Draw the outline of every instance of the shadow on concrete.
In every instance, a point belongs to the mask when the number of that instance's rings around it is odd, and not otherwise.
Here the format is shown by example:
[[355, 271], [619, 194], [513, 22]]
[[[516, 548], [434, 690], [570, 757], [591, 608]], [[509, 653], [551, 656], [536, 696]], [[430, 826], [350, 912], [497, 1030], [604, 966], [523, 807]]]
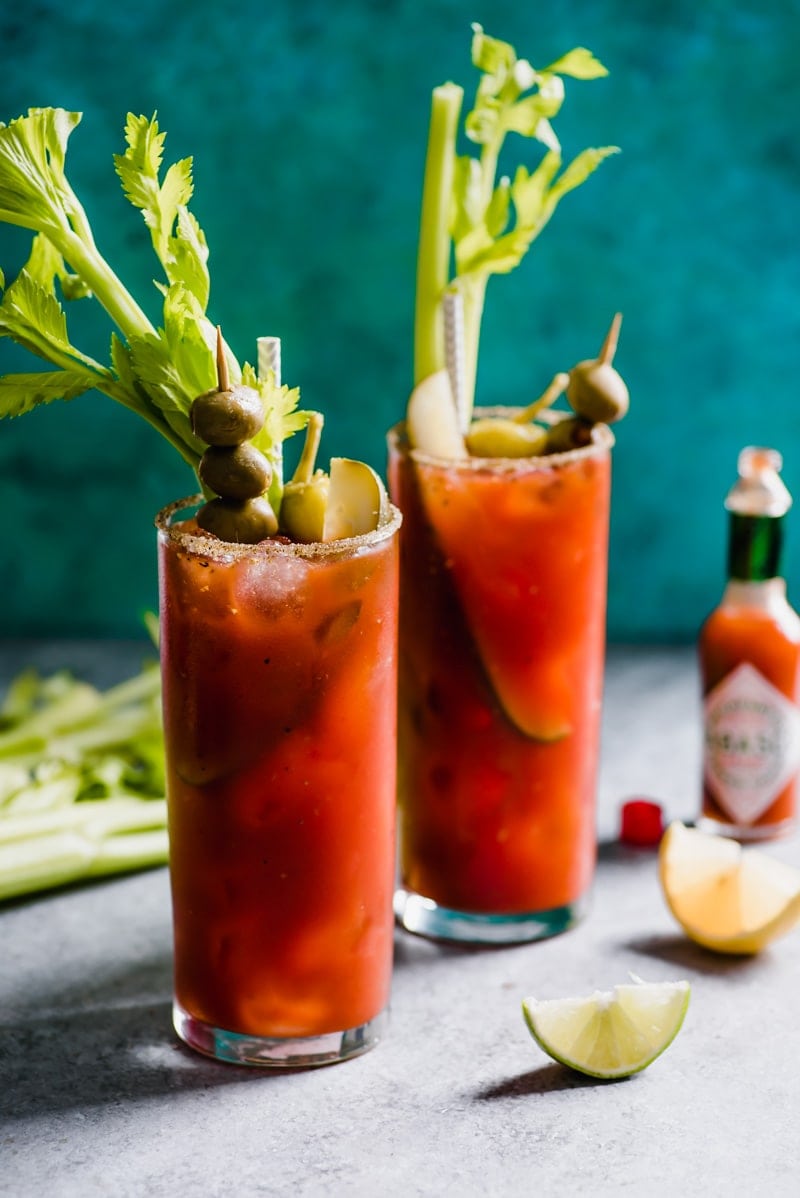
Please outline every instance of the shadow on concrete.
[[652, 869], [657, 867], [658, 846], [650, 847], [625, 845], [617, 839], [599, 841], [597, 849], [597, 860], [598, 870], [607, 867], [616, 867]]
[[679, 933], [643, 936], [634, 938], [624, 943], [623, 947], [648, 956], [704, 974], [721, 976], [746, 972], [763, 967], [763, 958], [752, 955], [719, 954], [703, 948]]
[[428, 966], [435, 963], [467, 958], [488, 953], [494, 954], [520, 947], [513, 944], [481, 944], [452, 942], [414, 934], [397, 927], [395, 931], [394, 946], [394, 968]]
[[518, 1099], [560, 1091], [607, 1086], [628, 1079], [600, 1079], [581, 1074], [555, 1062], [527, 1072], [481, 1088], [472, 1095], [473, 1099], [482, 1102], [489, 1102], [499, 1100]]
[[179, 1093], [279, 1076], [276, 1072], [218, 1063], [192, 1052], [178, 1041], [171, 1024], [171, 962], [168, 957], [158, 961], [139, 962], [126, 973], [120, 972], [87, 982], [88, 994], [78, 995], [73, 988], [37, 995], [30, 1012], [0, 1019], [0, 1120], [24, 1119], [93, 1106], [113, 1106]]

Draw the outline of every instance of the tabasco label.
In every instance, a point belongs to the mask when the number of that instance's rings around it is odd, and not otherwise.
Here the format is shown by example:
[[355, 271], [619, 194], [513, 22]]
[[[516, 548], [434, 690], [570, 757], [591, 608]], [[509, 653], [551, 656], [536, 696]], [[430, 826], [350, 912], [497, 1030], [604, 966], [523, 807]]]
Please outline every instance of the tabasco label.
[[782, 694], [749, 663], [743, 663], [722, 680], [705, 698], [705, 721], [704, 771], [706, 783], [719, 804], [735, 824], [745, 825], [752, 823], [769, 808], [800, 768], [800, 710]]

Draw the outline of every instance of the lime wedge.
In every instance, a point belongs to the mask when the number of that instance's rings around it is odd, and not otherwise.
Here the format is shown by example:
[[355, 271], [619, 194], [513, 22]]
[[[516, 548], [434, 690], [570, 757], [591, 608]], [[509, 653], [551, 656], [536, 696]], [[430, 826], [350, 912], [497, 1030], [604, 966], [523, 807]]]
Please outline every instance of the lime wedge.
[[671, 1043], [681, 1028], [689, 1004], [690, 988], [688, 981], [649, 983], [636, 982], [616, 986], [612, 992], [596, 992], [589, 996], [547, 1000], [523, 999], [523, 1013], [530, 1032], [541, 1048], [553, 1059], [583, 1074], [604, 1079], [622, 1078], [641, 1071], [653, 1062]]

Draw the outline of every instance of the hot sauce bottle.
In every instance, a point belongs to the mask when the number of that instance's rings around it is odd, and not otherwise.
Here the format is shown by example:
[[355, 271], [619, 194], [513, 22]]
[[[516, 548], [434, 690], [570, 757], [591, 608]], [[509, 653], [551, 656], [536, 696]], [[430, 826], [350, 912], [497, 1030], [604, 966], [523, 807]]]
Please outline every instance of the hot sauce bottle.
[[770, 839], [793, 831], [797, 814], [796, 795], [800, 765], [800, 618], [787, 601], [785, 580], [779, 575], [783, 518], [793, 501], [780, 476], [782, 456], [770, 448], [746, 447], [739, 456], [738, 479], [724, 502], [729, 514], [728, 580], [721, 602], [704, 623], [698, 642], [703, 691], [704, 734], [702, 825], [740, 840]]

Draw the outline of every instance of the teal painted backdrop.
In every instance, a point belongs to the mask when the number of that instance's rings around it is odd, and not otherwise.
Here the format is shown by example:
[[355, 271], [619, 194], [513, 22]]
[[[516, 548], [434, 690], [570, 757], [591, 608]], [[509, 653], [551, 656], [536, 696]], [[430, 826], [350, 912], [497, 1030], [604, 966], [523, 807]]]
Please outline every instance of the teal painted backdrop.
[[[785, 478], [799, 499], [786, 546], [790, 590], [800, 599], [800, 301], [799, 0], [557, 0], [532, 6], [509, 0], [241, 0], [225, 7], [205, 0], [140, 0], [136, 2], [0, 3], [0, 119], [8, 120], [32, 105], [61, 105], [86, 114], [70, 142], [71, 171], [105, 254], [152, 315], [157, 311], [153, 259], [139, 216], [123, 201], [112, 166], [128, 111], [159, 114], [170, 159], [194, 155], [196, 191], [193, 207], [211, 244], [211, 312], [241, 358], [253, 356], [257, 335], [282, 336], [285, 381], [301, 385], [305, 402], [328, 413], [323, 453], [360, 456], [383, 469], [383, 429], [401, 415], [410, 384], [413, 290], [420, 186], [431, 88], [451, 77], [472, 89], [469, 46], [473, 19], [541, 66], [578, 44], [588, 45], [612, 72], [607, 80], [571, 84], [557, 127], [567, 156], [588, 144], [618, 144], [624, 150], [567, 200], [517, 273], [490, 283], [478, 386], [480, 401], [528, 400], [558, 370], [597, 350], [612, 311], [626, 313], [618, 364], [630, 383], [633, 409], [619, 429], [615, 466], [609, 605], [609, 635], [623, 640], [690, 639], [723, 585], [725, 527], [722, 503], [741, 445], [772, 443], [785, 454]], [[103, 397], [89, 396], [0, 424], [1, 634], [137, 635], [143, 610], [156, 605], [153, 512], [193, 487], [187, 470], [147, 427]], [[78, 312], [71, 318], [89, 352], [105, 354], [108, 331]], [[23, 262], [28, 239], [1, 233], [0, 261], [8, 276]], [[0, 342], [0, 370], [27, 368], [7, 342]]]

